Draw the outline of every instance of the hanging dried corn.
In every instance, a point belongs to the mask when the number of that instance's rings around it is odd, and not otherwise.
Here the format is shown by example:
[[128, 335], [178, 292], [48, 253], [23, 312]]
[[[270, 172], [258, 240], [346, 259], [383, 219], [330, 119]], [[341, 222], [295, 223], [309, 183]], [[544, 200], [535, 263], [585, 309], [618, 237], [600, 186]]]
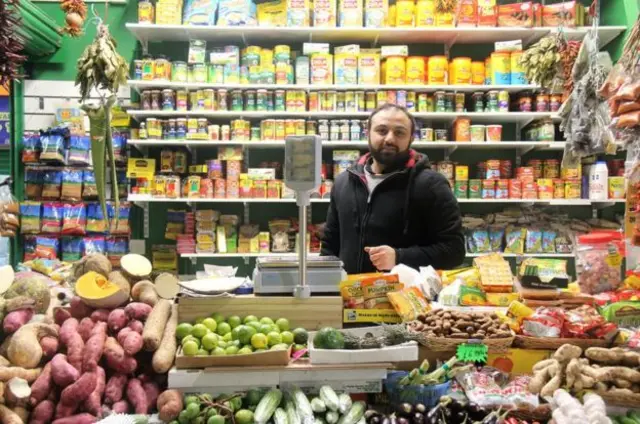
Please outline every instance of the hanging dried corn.
[[63, 31], [74, 37], [80, 37], [83, 33], [83, 26], [86, 19], [87, 8], [84, 0], [61, 0], [61, 8], [67, 16], [65, 17], [66, 25]]

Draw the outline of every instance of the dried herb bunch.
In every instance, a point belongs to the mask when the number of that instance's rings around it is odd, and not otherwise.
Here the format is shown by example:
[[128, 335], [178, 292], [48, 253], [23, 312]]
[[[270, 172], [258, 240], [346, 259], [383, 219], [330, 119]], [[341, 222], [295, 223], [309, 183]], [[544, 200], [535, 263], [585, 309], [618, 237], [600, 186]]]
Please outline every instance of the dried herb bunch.
[[20, 67], [25, 61], [27, 57], [19, 53], [24, 49], [24, 40], [18, 35], [15, 28], [19, 27], [21, 20], [17, 11], [18, 0], [0, 0], [0, 85], [4, 86], [12, 80], [20, 77], [19, 70]]
[[539, 84], [544, 88], [550, 88], [553, 80], [558, 70], [558, 64], [561, 63], [562, 58], [559, 52], [557, 37], [552, 36], [548, 36], [543, 38], [525, 51], [520, 60], [520, 64], [525, 71], [528, 80], [532, 83]]

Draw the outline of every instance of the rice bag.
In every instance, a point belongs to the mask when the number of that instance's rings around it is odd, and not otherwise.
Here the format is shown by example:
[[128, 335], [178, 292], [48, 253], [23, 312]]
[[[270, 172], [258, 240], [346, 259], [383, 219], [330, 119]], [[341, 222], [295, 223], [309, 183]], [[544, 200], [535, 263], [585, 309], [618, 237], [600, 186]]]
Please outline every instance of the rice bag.
[[43, 171], [43, 179], [42, 198], [46, 199], [57, 200], [61, 198], [62, 181], [63, 175], [62, 171], [55, 170]]
[[96, 199], [98, 196], [96, 183], [95, 179], [95, 175], [93, 170], [84, 170], [83, 173], [83, 184], [82, 199]]
[[95, 233], [106, 234], [108, 229], [108, 223], [104, 216], [102, 209], [99, 203], [88, 203], [87, 206], [87, 220], [86, 231], [89, 233]]
[[219, 0], [218, 7], [218, 13], [217, 26], [256, 26], [256, 7], [252, 0]]
[[218, 6], [218, 0], [187, 0], [184, 4], [183, 25], [201, 25], [214, 26], [216, 13]]
[[22, 163], [34, 163], [39, 161], [41, 150], [41, 146], [39, 134], [35, 133], [25, 133], [23, 137]]
[[56, 202], [48, 202], [43, 204], [42, 209], [41, 231], [44, 233], [55, 234], [59, 234], [62, 229], [62, 220], [63, 208], [61, 204]]
[[86, 232], [86, 206], [83, 204], [64, 204], [63, 211], [63, 220], [62, 235], [84, 235]]
[[35, 255], [36, 248], [36, 244], [37, 244], [35, 235], [27, 235], [23, 237], [23, 260], [24, 262], [36, 259], [36, 253]]
[[81, 200], [82, 196], [83, 171], [74, 169], [64, 169], [62, 172], [62, 176], [61, 199], [71, 201], [77, 201]]
[[69, 146], [67, 159], [67, 163], [71, 164], [84, 165], [90, 165], [90, 140], [88, 136], [79, 136], [75, 135], [69, 137]]
[[107, 211], [109, 219], [110, 226], [109, 230], [110, 234], [115, 235], [129, 235], [131, 231], [129, 223], [131, 207], [130, 203], [122, 203], [122, 201], [119, 205], [119, 213], [117, 222], [115, 219], [115, 208], [112, 202], [107, 205]]
[[58, 259], [59, 242], [58, 238], [42, 236], [37, 236], [36, 239], [35, 255], [37, 258], [52, 259]]
[[37, 200], [42, 198], [44, 174], [40, 171], [35, 169], [26, 169], [24, 176], [25, 194], [26, 198], [33, 200]]
[[83, 239], [80, 237], [63, 237], [61, 240], [61, 256], [63, 261], [69, 262], [73, 262], [77, 261], [81, 259], [83, 255]]
[[106, 254], [106, 240], [104, 236], [93, 236], [89, 237], [83, 237], [84, 251], [84, 255], [99, 254]]
[[114, 267], [120, 267], [120, 260], [124, 255], [128, 253], [128, 241], [126, 238], [118, 237], [109, 237], [106, 241], [106, 253], [107, 257]]
[[65, 138], [69, 138], [69, 131], [67, 128], [59, 127], [45, 132], [41, 131], [40, 140], [42, 148], [40, 159], [41, 162], [57, 163], [64, 163], [65, 155]]
[[115, 163], [119, 165], [124, 165], [127, 161], [126, 151], [126, 147], [128, 136], [128, 130], [113, 130], [112, 139], [114, 158]]
[[21, 226], [21, 233], [26, 234], [36, 234], [40, 232], [41, 228], [41, 203], [32, 201], [25, 201], [20, 204]]

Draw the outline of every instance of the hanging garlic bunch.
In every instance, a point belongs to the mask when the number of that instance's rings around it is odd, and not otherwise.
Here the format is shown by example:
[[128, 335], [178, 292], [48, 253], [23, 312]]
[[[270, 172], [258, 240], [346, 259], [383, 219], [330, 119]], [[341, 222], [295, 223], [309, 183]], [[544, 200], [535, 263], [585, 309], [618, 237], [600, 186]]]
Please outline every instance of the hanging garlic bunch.
[[65, 21], [66, 19], [66, 25], [63, 31], [74, 37], [80, 37], [83, 33], [83, 26], [86, 18], [87, 8], [84, 0], [61, 0], [61, 8], [66, 14]]

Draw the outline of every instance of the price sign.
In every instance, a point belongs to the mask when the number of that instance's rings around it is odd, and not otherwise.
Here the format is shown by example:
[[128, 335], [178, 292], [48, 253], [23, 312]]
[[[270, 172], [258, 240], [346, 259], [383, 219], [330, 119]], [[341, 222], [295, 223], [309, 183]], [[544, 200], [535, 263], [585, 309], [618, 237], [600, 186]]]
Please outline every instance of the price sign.
[[129, 158], [127, 166], [127, 178], [137, 178], [152, 179], [155, 174], [155, 159], [133, 158]]
[[486, 363], [488, 356], [488, 347], [481, 343], [466, 343], [458, 345], [456, 355], [459, 360], [463, 362], [477, 362]]

